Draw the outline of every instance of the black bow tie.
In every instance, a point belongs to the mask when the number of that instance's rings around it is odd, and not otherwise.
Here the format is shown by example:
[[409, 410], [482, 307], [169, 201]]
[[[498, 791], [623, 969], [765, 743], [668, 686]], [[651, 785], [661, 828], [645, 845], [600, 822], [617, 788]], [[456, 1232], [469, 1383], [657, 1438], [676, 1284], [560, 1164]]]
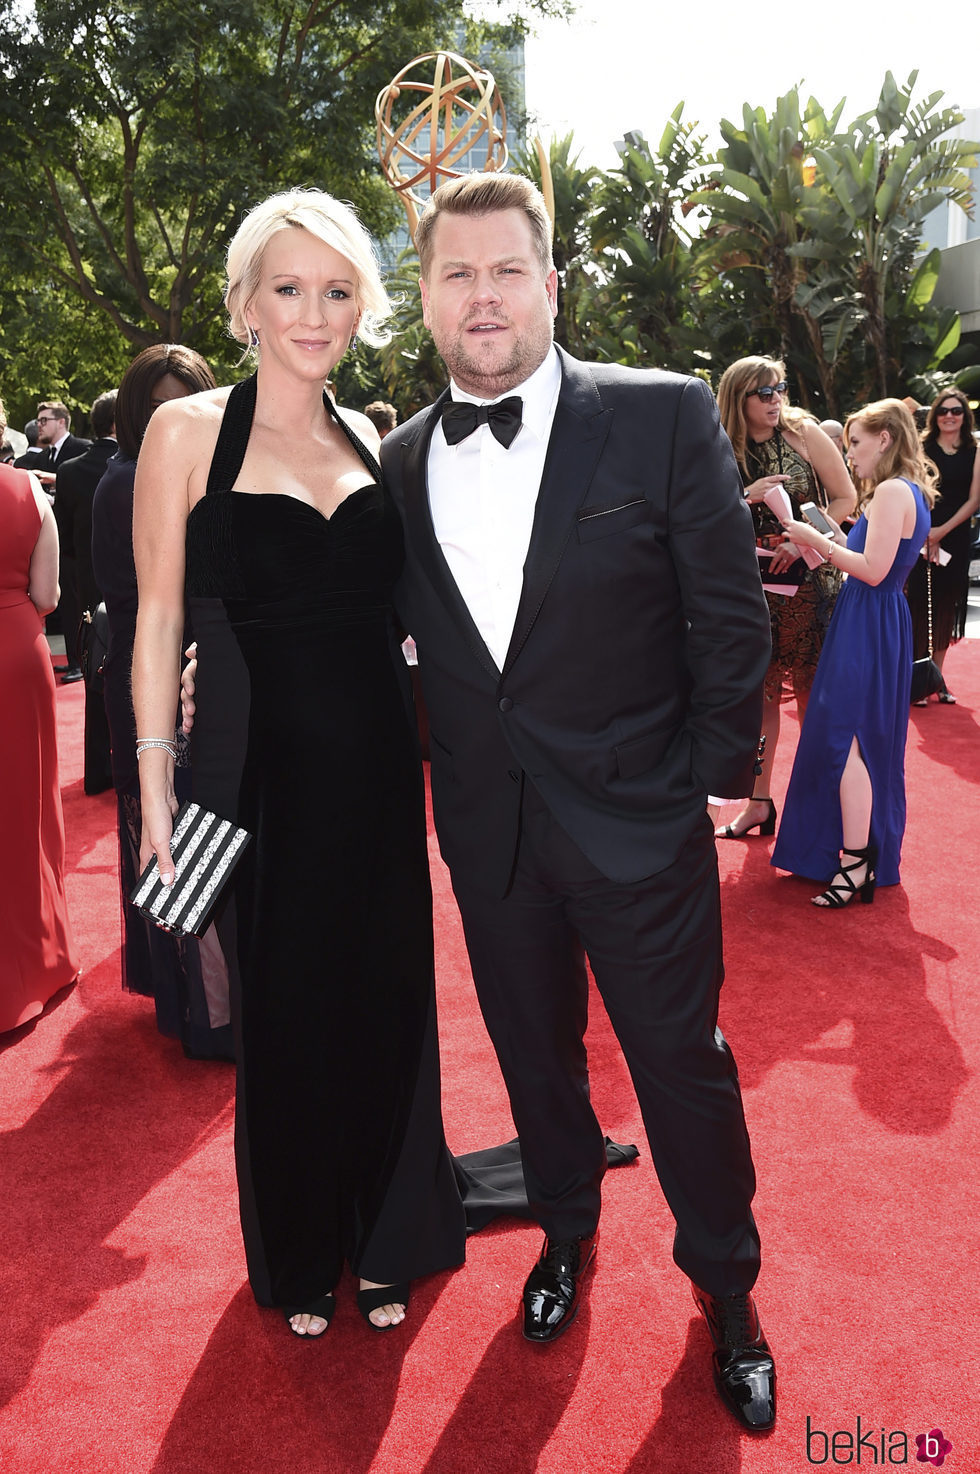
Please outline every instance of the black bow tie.
[[479, 405], [464, 401], [447, 400], [441, 408], [442, 424], [446, 440], [449, 445], [456, 445], [474, 432], [479, 424], [488, 424], [492, 434], [505, 448], [509, 448], [521, 428], [523, 401], [520, 396], [512, 396], [499, 402], [488, 405]]

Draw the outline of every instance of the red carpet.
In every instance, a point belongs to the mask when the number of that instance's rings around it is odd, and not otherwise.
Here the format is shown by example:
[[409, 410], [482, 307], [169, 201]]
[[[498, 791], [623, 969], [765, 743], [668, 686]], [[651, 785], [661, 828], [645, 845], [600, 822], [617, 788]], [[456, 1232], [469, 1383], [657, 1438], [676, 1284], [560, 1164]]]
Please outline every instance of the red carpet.
[[[742, 1436], [712, 1392], [707, 1337], [670, 1257], [671, 1223], [657, 1188], [622, 1060], [598, 1006], [591, 1039], [595, 1103], [608, 1133], [641, 1146], [641, 1162], [607, 1176], [599, 1262], [580, 1321], [551, 1349], [524, 1344], [513, 1318], [520, 1286], [538, 1248], [538, 1231], [523, 1224], [498, 1225], [471, 1241], [466, 1269], [418, 1284], [405, 1329], [373, 1335], [356, 1316], [349, 1284], [323, 1344], [298, 1342], [275, 1314], [256, 1310], [245, 1284], [231, 1157], [231, 1068], [190, 1062], [155, 1030], [151, 1003], [120, 991], [113, 799], [81, 793], [81, 688], [58, 688], [71, 908], [84, 968], [81, 982], [0, 1047], [3, 1350], [0, 1359], [0, 1471], [9, 1474], [585, 1474], [788, 1474], [817, 1465], [916, 1466], [916, 1436], [938, 1428], [953, 1445], [943, 1466], [955, 1474], [980, 1470], [978, 1396], [977, 984], [980, 644], [957, 646], [946, 667], [960, 705], [912, 712], [904, 886], [840, 915], [819, 913], [806, 902], [813, 888], [768, 869], [768, 840], [720, 845], [729, 951], [721, 1020], [738, 1056], [759, 1174], [756, 1207], [766, 1256], [757, 1296], [780, 1369], [780, 1422], [771, 1437]], [[448, 883], [434, 851], [446, 1128], [455, 1150], [475, 1149], [512, 1133], [499, 1076], [474, 1005]], [[788, 722], [775, 792], [784, 792], [795, 732]]]

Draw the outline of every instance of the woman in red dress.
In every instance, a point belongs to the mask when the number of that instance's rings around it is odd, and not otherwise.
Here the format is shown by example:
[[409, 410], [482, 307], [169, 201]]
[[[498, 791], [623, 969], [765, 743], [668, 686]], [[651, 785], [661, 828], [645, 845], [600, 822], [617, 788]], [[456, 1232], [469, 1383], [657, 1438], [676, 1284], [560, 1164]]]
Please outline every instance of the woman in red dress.
[[[6, 694], [0, 732], [0, 772], [4, 774], [3, 829], [0, 860], [0, 1033], [14, 1029], [40, 1014], [46, 1002], [78, 975], [64, 892], [64, 830], [57, 759], [54, 678], [42, 621], [58, 602], [58, 537], [52, 509], [30, 473], [0, 464], [0, 523], [5, 531], [0, 544], [0, 687]], [[7, 418], [0, 402], [0, 439]]]

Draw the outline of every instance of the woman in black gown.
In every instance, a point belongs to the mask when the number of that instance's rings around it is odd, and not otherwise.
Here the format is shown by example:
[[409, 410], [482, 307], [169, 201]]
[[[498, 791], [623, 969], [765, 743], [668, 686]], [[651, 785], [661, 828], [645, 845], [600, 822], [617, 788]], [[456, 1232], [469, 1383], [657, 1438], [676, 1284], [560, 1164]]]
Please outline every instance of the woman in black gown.
[[[402, 559], [401, 523], [381, 483], [375, 431], [364, 417], [336, 411], [322, 388], [356, 332], [376, 343], [389, 308], [366, 234], [348, 207], [315, 190], [273, 197], [247, 215], [229, 250], [227, 301], [233, 334], [257, 353], [258, 372], [243, 383], [164, 406], [151, 421], [138, 471], [134, 530], [141, 599], [132, 679], [139, 738], [166, 740], [177, 681], [186, 584], [200, 657], [193, 753], [194, 797], [254, 834], [218, 926], [230, 969], [238, 1061], [235, 1149], [249, 1278], [258, 1303], [282, 1307], [293, 1332], [317, 1336], [327, 1329], [344, 1260], [360, 1278], [359, 1307], [376, 1330], [403, 1320], [410, 1279], [463, 1261], [465, 1220], [442, 1130], [434, 1005], [431, 917], [422, 781], [406, 670], [389, 601]], [[168, 847], [175, 804], [171, 753], [155, 745], [141, 754], [145, 861], [155, 850], [164, 872], [173, 870]]]
[[[92, 564], [106, 605], [109, 632], [104, 671], [104, 702], [110, 737], [113, 786], [116, 792], [121, 904], [121, 972], [123, 989], [153, 998], [159, 1032], [180, 1040], [187, 1056], [202, 1059], [230, 1059], [232, 1049], [226, 969], [212, 928], [202, 939], [173, 937], [154, 926], [128, 901], [138, 878], [141, 833], [140, 792], [130, 678], [138, 599], [133, 547], [134, 480], [141, 444], [152, 415], [162, 403], [215, 387], [213, 374], [202, 356], [180, 344], [155, 344], [142, 351], [126, 369], [116, 398], [115, 424], [118, 447], [96, 489], [92, 509]], [[182, 797], [187, 797], [187, 767], [177, 775]]]
[[[974, 417], [966, 395], [955, 387], [940, 394], [930, 407], [922, 438], [925, 455], [935, 464], [940, 474], [939, 497], [932, 509], [932, 524], [927, 543], [930, 564], [920, 557], [909, 575], [906, 592], [912, 616], [914, 659], [926, 657], [930, 645], [928, 577], [932, 586], [932, 654], [941, 671], [948, 648], [965, 635], [972, 539], [971, 520], [980, 507], [980, 462], [974, 437]], [[955, 704], [955, 698], [945, 685], [936, 695], [941, 704]], [[937, 560], [940, 550], [949, 555], [946, 563]], [[928, 696], [916, 704], [927, 705]]]

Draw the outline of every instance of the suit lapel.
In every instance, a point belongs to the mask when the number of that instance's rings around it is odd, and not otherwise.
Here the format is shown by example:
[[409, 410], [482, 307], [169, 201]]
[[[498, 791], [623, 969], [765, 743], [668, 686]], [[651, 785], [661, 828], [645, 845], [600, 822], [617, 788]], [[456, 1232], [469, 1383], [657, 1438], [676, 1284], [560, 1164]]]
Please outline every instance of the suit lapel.
[[450, 393], [447, 388], [422, 419], [415, 437], [403, 445], [403, 483], [405, 490], [405, 515], [411, 534], [412, 548], [425, 574], [446, 608], [454, 624], [481, 665], [496, 682], [500, 672], [474, 621], [458, 587], [434, 532], [428, 499], [427, 472], [428, 448], [434, 428], [438, 424], [441, 406]]
[[575, 515], [585, 497], [611, 425], [613, 410], [603, 408], [590, 370], [558, 349], [562, 370], [562, 381], [539, 493], [537, 498], [522, 590], [511, 640], [502, 671], [508, 673], [528, 636], [553, 578], [570, 535], [574, 535]]

